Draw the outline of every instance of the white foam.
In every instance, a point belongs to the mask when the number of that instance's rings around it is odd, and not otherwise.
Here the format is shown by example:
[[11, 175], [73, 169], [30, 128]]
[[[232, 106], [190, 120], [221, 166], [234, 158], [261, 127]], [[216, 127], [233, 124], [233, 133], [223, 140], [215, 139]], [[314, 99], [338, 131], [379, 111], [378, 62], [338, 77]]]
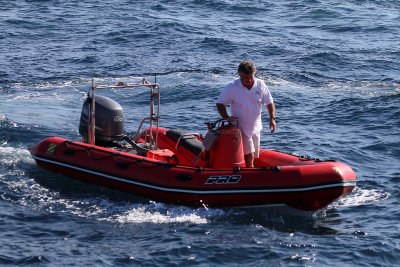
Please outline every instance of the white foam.
[[148, 211], [146, 206], [141, 206], [143, 207], [134, 208], [122, 214], [114, 216], [116, 222], [125, 224], [126, 223], [144, 223], [148, 222], [155, 223], [182, 223], [187, 222], [197, 224], [207, 223], [207, 220], [195, 214], [183, 214], [179, 216], [174, 216], [172, 217], [168, 214], [163, 214], [157, 211]]
[[[214, 210], [198, 209], [194, 209], [187, 207], [176, 206], [152, 202], [141, 204], [134, 204], [127, 202], [115, 202], [99, 197], [76, 199], [76, 197], [70, 198], [63, 197], [59, 192], [44, 187], [31, 178], [23, 178], [15, 180], [4, 180], [8, 185], [8, 189], [22, 196], [18, 199], [8, 199], [22, 206], [28, 207], [34, 210], [39, 210], [51, 213], [69, 214], [90, 220], [105, 221], [112, 223], [125, 224], [156, 223], [154, 224], [180, 223], [203, 224], [208, 222], [207, 218], [213, 214]], [[25, 175], [20, 173], [19, 176]]]
[[334, 206], [339, 207], [349, 207], [354, 206], [367, 205], [387, 199], [390, 197], [390, 193], [384, 192], [383, 190], [375, 189], [368, 189], [356, 187], [353, 191], [353, 192], [346, 196], [333, 203]]
[[223, 211], [214, 209], [205, 209], [203, 208], [195, 209], [188, 207], [169, 205], [161, 203], [151, 202], [148, 204], [138, 204], [131, 208], [121, 213], [113, 215], [109, 220], [117, 222], [121, 224], [150, 223], [162, 224], [171, 223], [180, 223], [203, 224], [207, 223], [210, 216], [215, 216]]
[[34, 161], [30, 155], [29, 151], [28, 150], [24, 148], [7, 147], [4, 145], [8, 145], [7, 141], [6, 141], [1, 144], [0, 145], [0, 162], [3, 164], [10, 165], [14, 165], [21, 161], [30, 163], [34, 163]]

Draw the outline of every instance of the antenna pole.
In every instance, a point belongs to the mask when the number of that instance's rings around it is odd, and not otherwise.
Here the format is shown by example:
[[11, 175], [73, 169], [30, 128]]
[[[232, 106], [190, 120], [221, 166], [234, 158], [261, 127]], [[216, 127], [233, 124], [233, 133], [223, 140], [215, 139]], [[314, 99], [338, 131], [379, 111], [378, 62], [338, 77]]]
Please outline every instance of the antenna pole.
[[93, 78], [92, 81], [92, 88], [91, 86], [92, 94], [92, 98], [90, 120], [91, 127], [90, 128], [90, 140], [89, 144], [95, 145], [95, 83]]

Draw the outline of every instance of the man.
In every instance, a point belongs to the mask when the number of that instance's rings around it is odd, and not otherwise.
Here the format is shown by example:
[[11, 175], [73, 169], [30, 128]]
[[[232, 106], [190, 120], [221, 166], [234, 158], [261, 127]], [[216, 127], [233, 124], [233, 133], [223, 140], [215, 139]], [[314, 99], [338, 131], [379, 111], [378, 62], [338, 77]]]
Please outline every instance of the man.
[[[267, 105], [266, 106], [270, 117], [269, 126], [271, 133], [275, 132], [276, 127], [275, 112], [275, 108], [272, 97], [265, 83], [261, 80], [254, 77], [256, 70], [255, 65], [249, 61], [242, 61], [238, 68], [238, 73], [240, 78], [229, 84], [222, 92], [218, 98], [216, 104], [219, 114], [230, 122], [238, 120], [238, 126], [242, 133], [244, 155], [246, 164], [246, 167], [254, 167], [254, 159], [259, 157], [260, 133], [262, 129], [261, 114], [263, 104]], [[229, 116], [226, 109], [226, 105], [230, 105], [231, 112], [231, 116]]]

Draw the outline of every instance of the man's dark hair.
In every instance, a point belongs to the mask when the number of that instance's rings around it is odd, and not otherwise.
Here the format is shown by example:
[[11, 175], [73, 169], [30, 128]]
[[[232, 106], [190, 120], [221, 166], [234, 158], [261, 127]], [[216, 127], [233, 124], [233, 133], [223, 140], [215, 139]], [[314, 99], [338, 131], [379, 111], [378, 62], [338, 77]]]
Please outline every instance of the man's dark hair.
[[256, 70], [256, 68], [254, 64], [250, 61], [243, 61], [239, 64], [238, 71], [240, 73], [251, 74], [255, 74]]

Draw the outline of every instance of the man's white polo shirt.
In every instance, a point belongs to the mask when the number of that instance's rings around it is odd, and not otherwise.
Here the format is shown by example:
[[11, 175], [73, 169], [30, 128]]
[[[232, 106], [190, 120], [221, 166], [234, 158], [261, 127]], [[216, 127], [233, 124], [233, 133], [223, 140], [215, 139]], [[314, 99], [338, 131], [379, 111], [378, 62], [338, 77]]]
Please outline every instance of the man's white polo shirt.
[[221, 93], [216, 102], [226, 105], [230, 105], [231, 115], [238, 118], [238, 125], [244, 134], [250, 137], [254, 135], [258, 135], [262, 129], [261, 114], [262, 108], [262, 104], [268, 105], [273, 103], [273, 99], [266, 85], [262, 80], [256, 78], [253, 86], [250, 90], [243, 86], [241, 80], [237, 79], [233, 82], [227, 85], [227, 86]]

